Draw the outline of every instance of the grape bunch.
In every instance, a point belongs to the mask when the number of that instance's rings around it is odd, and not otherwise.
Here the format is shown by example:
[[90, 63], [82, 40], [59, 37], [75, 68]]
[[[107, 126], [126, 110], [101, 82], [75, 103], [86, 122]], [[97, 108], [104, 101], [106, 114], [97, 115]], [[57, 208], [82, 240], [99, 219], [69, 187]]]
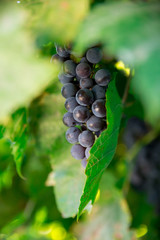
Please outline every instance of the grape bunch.
[[57, 59], [63, 63], [62, 70], [58, 76], [59, 80], [63, 85], [61, 90], [62, 96], [66, 99], [65, 103], [65, 107], [67, 111], [63, 117], [63, 123], [68, 127], [69, 127], [66, 133], [66, 138], [69, 143], [73, 144], [71, 151], [72, 156], [76, 159], [81, 161], [83, 167], [86, 168], [87, 160], [90, 155], [90, 150], [96, 139], [106, 127], [106, 114], [105, 101], [106, 103], [105, 95], [108, 85], [111, 79], [111, 73], [106, 69], [100, 69], [100, 63], [102, 59], [102, 53], [100, 47], [93, 47], [87, 50], [86, 54], [77, 61], [75, 61], [76, 57], [72, 54], [71, 49], [67, 49], [66, 47], [61, 47], [57, 46], [56, 49], [57, 53], [54, 57], [54, 59]]
[[[134, 166], [131, 175], [130, 181], [132, 186], [135, 190], [140, 191], [146, 193], [147, 198], [150, 203], [155, 207], [157, 213], [160, 214], [160, 137], [158, 137], [141, 149], [136, 157]], [[124, 137], [125, 142], [129, 149], [130, 148], [131, 148], [136, 141], [141, 139], [149, 130], [149, 128], [145, 123], [145, 122], [135, 117], [129, 119], [127, 126], [125, 130]]]

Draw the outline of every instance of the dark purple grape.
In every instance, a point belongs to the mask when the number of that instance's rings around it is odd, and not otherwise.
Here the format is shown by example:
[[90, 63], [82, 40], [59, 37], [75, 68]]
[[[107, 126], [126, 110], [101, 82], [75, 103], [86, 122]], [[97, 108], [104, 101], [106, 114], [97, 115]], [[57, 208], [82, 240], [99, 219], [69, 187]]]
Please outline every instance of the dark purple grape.
[[78, 106], [74, 109], [73, 114], [73, 116], [76, 121], [82, 123], [86, 122], [90, 116], [90, 112], [87, 107], [83, 106]]
[[105, 100], [101, 99], [97, 100], [92, 104], [92, 110], [93, 114], [97, 117], [102, 118], [106, 116], [106, 113]]
[[101, 69], [97, 71], [95, 75], [95, 80], [98, 85], [103, 86], [107, 86], [109, 83], [111, 79], [111, 76], [109, 71], [105, 69]]
[[81, 132], [81, 130], [79, 128], [75, 127], [71, 127], [67, 130], [66, 134], [66, 138], [69, 143], [74, 144], [78, 142], [78, 137]]
[[85, 148], [79, 144], [76, 144], [72, 146], [71, 151], [72, 156], [76, 159], [79, 160], [83, 159], [85, 156]]
[[123, 138], [127, 147], [130, 148], [132, 147], [134, 143], [142, 138], [148, 131], [149, 130], [147, 126], [144, 121], [141, 121], [143, 120], [136, 118], [138, 117], [133, 117], [129, 119], [127, 125], [125, 129]]
[[76, 74], [81, 78], [88, 78], [90, 76], [91, 72], [91, 68], [89, 64], [87, 63], [79, 63], [76, 68]]
[[106, 123], [104, 123], [104, 127], [103, 129], [97, 132], [95, 132], [95, 134], [98, 138], [105, 129], [106, 131], [107, 126], [105, 126]]
[[75, 97], [69, 97], [71, 98], [67, 98], [65, 103], [65, 107], [67, 111], [73, 113], [73, 110], [76, 109], [74, 108], [78, 106], [78, 104]]
[[105, 97], [105, 93], [106, 91], [104, 87], [97, 85], [95, 85], [92, 90], [94, 97], [96, 100], [99, 99], [104, 99]]
[[61, 57], [57, 54], [53, 54], [55, 55], [52, 55], [50, 62], [52, 63], [59, 62], [64, 62], [65, 60], [65, 58]]
[[85, 155], [87, 159], [90, 157], [90, 151], [91, 147], [87, 147], [85, 151]]
[[94, 144], [95, 138], [94, 134], [90, 131], [89, 130], [85, 130], [87, 131], [83, 131], [79, 136], [78, 139], [80, 144], [84, 147], [90, 147]]
[[65, 73], [69, 74], [74, 77], [76, 76], [76, 69], [75, 71], [76, 67], [76, 63], [71, 60], [68, 60], [64, 62], [64, 69]]
[[63, 118], [63, 122], [66, 126], [71, 127], [75, 126], [77, 123], [73, 117], [73, 114], [68, 112], [64, 114]]
[[88, 63], [87, 59], [85, 58], [87, 57], [82, 57], [80, 61], [80, 63]]
[[102, 58], [102, 53], [100, 49], [98, 48], [92, 48], [88, 50], [86, 54], [86, 57], [89, 62], [93, 64], [96, 64], [100, 62]]
[[64, 84], [64, 85], [61, 90], [62, 96], [65, 98], [74, 97], [75, 96], [77, 91], [77, 87], [72, 83], [68, 83]]
[[91, 131], [96, 132], [101, 130], [102, 128], [103, 130], [104, 124], [104, 123], [102, 119], [97, 117], [93, 115], [93, 116], [90, 117], [87, 122], [87, 128]]
[[76, 100], [80, 105], [84, 106], [88, 106], [92, 104], [94, 100], [94, 97], [92, 91], [91, 91], [88, 89], [81, 89], [77, 92], [76, 96]]
[[93, 80], [90, 78], [82, 78], [84, 79], [80, 79], [80, 87], [83, 88], [88, 88], [88, 89], [93, 87]]
[[70, 56], [69, 52], [66, 51], [65, 48], [62, 47], [57, 45], [56, 47], [56, 51], [59, 56], [64, 58], [68, 58]]
[[87, 158], [85, 158], [81, 160], [82, 167], [85, 168], [86, 168], [87, 162]]
[[74, 77], [66, 73], [62, 73], [58, 75], [58, 77], [60, 81], [62, 84], [71, 83], [73, 81]]

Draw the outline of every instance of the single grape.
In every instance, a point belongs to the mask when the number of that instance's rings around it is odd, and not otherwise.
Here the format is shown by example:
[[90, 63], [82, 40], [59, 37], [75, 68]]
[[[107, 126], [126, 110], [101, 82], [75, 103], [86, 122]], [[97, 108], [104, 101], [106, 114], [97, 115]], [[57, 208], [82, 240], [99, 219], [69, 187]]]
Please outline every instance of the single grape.
[[53, 54], [55, 55], [52, 55], [50, 62], [53, 63], [60, 62], [64, 62], [65, 60], [65, 58], [61, 57], [57, 54]]
[[80, 105], [84, 106], [88, 106], [92, 104], [94, 100], [93, 94], [92, 91], [91, 91], [88, 89], [80, 89], [76, 94], [76, 100]]
[[64, 85], [61, 90], [62, 96], [65, 98], [74, 97], [75, 96], [77, 91], [77, 87], [72, 83], [68, 83], [64, 84]]
[[106, 116], [106, 113], [105, 100], [101, 99], [99, 99], [95, 101], [92, 105], [92, 110], [93, 114], [97, 117], [102, 118]]
[[65, 102], [65, 107], [67, 111], [73, 113], [73, 109], [74, 110], [77, 105], [78, 107], [78, 104], [75, 97], [69, 97], [71, 98], [67, 98]]
[[64, 48], [60, 46], [56, 45], [56, 51], [59, 56], [64, 58], [68, 58], [70, 56], [69, 52], [66, 51], [65, 48]]
[[76, 63], [71, 60], [68, 60], [64, 62], [64, 69], [65, 73], [69, 74], [74, 77], [76, 76], [76, 69], [75, 71], [76, 67]]
[[104, 125], [104, 123], [102, 119], [97, 117], [93, 115], [88, 119], [87, 124], [87, 128], [91, 131], [96, 132], [102, 129], [103, 129]]
[[73, 117], [73, 114], [68, 112], [64, 114], [63, 118], [63, 122], [66, 126], [71, 127], [75, 126], [76, 124], [77, 126], [77, 123]]
[[101, 61], [102, 57], [102, 53], [100, 49], [95, 47], [96, 48], [92, 48], [87, 51], [86, 56], [87, 59], [90, 63], [95, 64], [99, 63]]
[[105, 91], [106, 91], [104, 87], [97, 85], [95, 85], [92, 89], [93, 94], [95, 99], [97, 100], [98, 99], [104, 99], [105, 97]]
[[88, 78], [90, 76], [91, 72], [91, 68], [89, 64], [87, 63], [86, 63], [82, 62], [84, 63], [79, 63], [76, 68], [76, 74], [81, 78]]
[[78, 142], [78, 137], [81, 132], [79, 128], [75, 127], [71, 127], [67, 130], [66, 134], [66, 138], [69, 143], [74, 144]]
[[88, 89], [93, 87], [93, 80], [90, 78], [82, 78], [84, 79], [80, 79], [80, 87], [83, 88], [88, 88]]
[[65, 73], [62, 73], [58, 75], [59, 80], [62, 84], [71, 83], [73, 81], [74, 77], [69, 74]]
[[76, 144], [72, 146], [71, 151], [72, 156], [76, 159], [79, 160], [83, 159], [85, 156], [85, 148], [79, 144]]
[[84, 147], [90, 147], [94, 144], [95, 138], [94, 134], [90, 131], [89, 130], [85, 130], [87, 131], [83, 131], [79, 136], [78, 139], [80, 144]]
[[88, 108], [84, 106], [77, 106], [74, 110], [73, 112], [73, 116], [76, 121], [82, 123], [86, 122], [90, 116], [90, 112]]
[[85, 168], [86, 168], [87, 162], [87, 158], [85, 158], [81, 160], [82, 167]]
[[103, 86], [107, 86], [109, 83], [111, 79], [111, 76], [109, 71], [104, 69], [101, 69], [97, 71], [95, 75], [95, 80], [98, 85]]
[[88, 63], [87, 59], [85, 58], [87, 57], [82, 57], [80, 61], [80, 63]]
[[90, 151], [91, 147], [87, 147], [85, 151], [85, 155], [87, 159], [90, 157]]

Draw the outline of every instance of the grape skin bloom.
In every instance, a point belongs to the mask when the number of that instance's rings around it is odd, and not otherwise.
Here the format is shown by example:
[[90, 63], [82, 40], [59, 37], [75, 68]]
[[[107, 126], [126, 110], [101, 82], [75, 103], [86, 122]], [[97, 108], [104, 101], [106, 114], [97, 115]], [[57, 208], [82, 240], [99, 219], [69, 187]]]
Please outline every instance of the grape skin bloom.
[[100, 62], [102, 58], [102, 53], [100, 49], [98, 48], [92, 48], [88, 50], [86, 54], [86, 57], [89, 62], [93, 64], [96, 64]]
[[82, 78], [84, 79], [80, 79], [80, 87], [83, 88], [88, 88], [88, 89], [93, 87], [93, 80], [90, 78]]
[[73, 117], [73, 114], [68, 112], [64, 114], [63, 118], [63, 122], [66, 126], [71, 127], [75, 126], [77, 123]]
[[104, 124], [101, 118], [99, 118], [93, 115], [93, 116], [90, 117], [87, 122], [87, 128], [91, 131], [96, 132], [101, 130], [104, 126]]
[[90, 151], [91, 147], [87, 147], [85, 151], [85, 155], [87, 159], [90, 157]]
[[71, 151], [72, 156], [77, 160], [79, 160], [84, 159], [85, 155], [85, 148], [79, 144], [76, 144], [72, 146]]
[[91, 72], [91, 68], [89, 64], [84, 62], [83, 63], [79, 63], [76, 68], [76, 74], [81, 78], [88, 78], [90, 76]]
[[103, 86], [107, 86], [109, 84], [111, 76], [110, 77], [110, 72], [108, 70], [104, 69], [101, 69], [97, 71], [95, 75], [95, 80], [98, 85]]
[[90, 113], [87, 107], [83, 106], [78, 106], [74, 109], [73, 114], [73, 116], [76, 121], [81, 123], [85, 123], [88, 119], [90, 117]]
[[87, 131], [83, 131], [79, 136], [78, 139], [80, 144], [84, 147], [90, 147], [94, 144], [95, 138], [94, 134], [90, 131], [89, 130], [85, 130]]
[[75, 96], [77, 91], [77, 87], [72, 83], [68, 83], [64, 84], [64, 85], [61, 90], [62, 96], [65, 98], [74, 97]]
[[65, 102], [65, 107], [67, 111], [73, 113], [74, 109], [78, 106], [78, 104], [75, 97], [69, 97], [71, 98], [67, 98]]
[[78, 138], [80, 133], [81, 133], [81, 130], [79, 128], [75, 127], [71, 127], [67, 130], [66, 134], [66, 138], [69, 143], [74, 144], [78, 142]]
[[105, 93], [106, 91], [104, 87], [97, 85], [95, 85], [92, 89], [92, 90], [95, 100], [100, 99], [104, 99], [105, 97]]
[[106, 115], [105, 100], [101, 99], [97, 100], [92, 104], [92, 111], [95, 116], [101, 118], [105, 117]]
[[59, 80], [62, 84], [71, 83], [73, 80], [74, 79], [73, 76], [70, 75], [66, 73], [62, 73], [58, 75]]
[[88, 106], [92, 104], [94, 100], [93, 94], [92, 91], [91, 91], [88, 89], [81, 89], [77, 92], [76, 96], [76, 100], [80, 105], [84, 106]]
[[64, 62], [64, 71], [68, 74], [69, 74], [74, 77], [76, 76], [76, 69], [75, 71], [76, 67], [76, 65], [72, 60], [68, 60]]

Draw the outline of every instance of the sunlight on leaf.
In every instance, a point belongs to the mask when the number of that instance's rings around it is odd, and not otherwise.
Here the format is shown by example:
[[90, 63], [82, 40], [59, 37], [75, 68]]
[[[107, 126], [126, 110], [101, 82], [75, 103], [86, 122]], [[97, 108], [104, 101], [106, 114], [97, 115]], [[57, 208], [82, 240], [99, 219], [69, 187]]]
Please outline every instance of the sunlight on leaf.
[[0, 38], [0, 63], [1, 67], [0, 72], [1, 77], [0, 86], [0, 98], [1, 106], [0, 119], [4, 120], [7, 115], [14, 111], [19, 107], [24, 105], [27, 106], [33, 98], [37, 96], [52, 80], [57, 74], [57, 67], [50, 64], [49, 59], [44, 59], [40, 58], [35, 50], [33, 39], [25, 27], [24, 24], [27, 18], [26, 13], [19, 8], [10, 4], [8, 8], [2, 8], [0, 18], [1, 37]]

